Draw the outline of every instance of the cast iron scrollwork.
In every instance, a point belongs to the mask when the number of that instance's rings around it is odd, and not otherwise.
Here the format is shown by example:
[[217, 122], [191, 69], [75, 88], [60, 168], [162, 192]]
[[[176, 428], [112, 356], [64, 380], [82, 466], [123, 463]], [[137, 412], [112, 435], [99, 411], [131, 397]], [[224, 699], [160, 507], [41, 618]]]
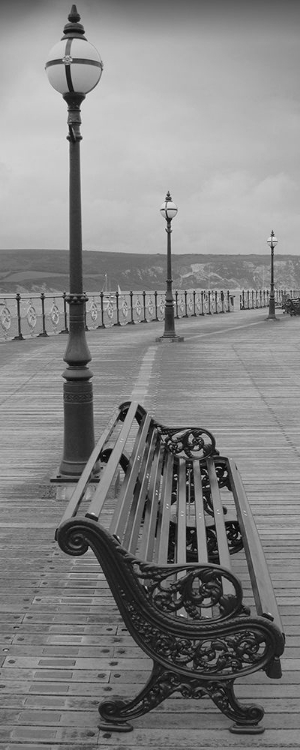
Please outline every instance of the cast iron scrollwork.
[[[243, 541], [239, 524], [237, 520], [229, 520], [225, 522], [225, 526], [227, 538], [229, 553], [232, 554], [239, 552], [243, 547]], [[211, 526], [206, 529], [208, 554], [210, 562], [219, 563], [219, 556], [217, 536], [215, 527]]]
[[210, 456], [218, 455], [215, 438], [209, 431], [203, 428], [197, 428], [189, 427], [184, 429], [180, 428], [169, 428], [159, 426], [158, 428], [163, 442], [168, 450], [174, 455], [186, 457], [192, 459], [201, 459]]
[[126, 606], [135, 629], [149, 654], [161, 664], [166, 667], [177, 669], [181, 673], [204, 681], [232, 679], [263, 669], [267, 672], [268, 664], [273, 660], [275, 652], [282, 653], [283, 645], [280, 635], [275, 626], [267, 627], [255, 618], [237, 617], [222, 623], [218, 622], [207, 621], [205, 635], [203, 630], [186, 626], [178, 624], [177, 632], [162, 632], [161, 628], [154, 625], [139, 611], [135, 603], [127, 601]]
[[[146, 590], [146, 596], [150, 604], [160, 611], [169, 615], [179, 612], [194, 620], [200, 620], [206, 617], [205, 612], [214, 608], [214, 620], [231, 617], [238, 613], [242, 604], [242, 587], [239, 581], [229, 570], [211, 565], [195, 565], [191, 571], [187, 566], [170, 566], [166, 568], [157, 567], [156, 569], [147, 566], [146, 578], [143, 569], [145, 564], [141, 563], [137, 574], [139, 579], [143, 579]], [[223, 595], [223, 585], [224, 579], [232, 584], [232, 594]], [[172, 580], [175, 572], [179, 575], [176, 581]]]
[[[225, 521], [225, 523], [228, 545], [230, 555], [239, 552], [243, 547], [243, 539], [238, 521], [234, 520]], [[197, 562], [199, 558], [197, 538], [197, 532], [195, 527], [186, 527], [186, 558], [187, 562]], [[209, 562], [219, 563], [219, 555], [217, 535], [215, 526], [211, 525], [206, 528], [207, 548]], [[173, 522], [170, 527], [168, 550], [168, 562], [173, 563], [175, 558], [177, 543], [177, 525]]]

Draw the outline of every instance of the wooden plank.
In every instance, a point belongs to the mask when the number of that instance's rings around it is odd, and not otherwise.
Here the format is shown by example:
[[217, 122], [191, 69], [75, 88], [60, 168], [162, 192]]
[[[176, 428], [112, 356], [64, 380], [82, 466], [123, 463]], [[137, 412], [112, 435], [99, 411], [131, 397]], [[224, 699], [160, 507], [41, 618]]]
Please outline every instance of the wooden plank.
[[266, 563], [265, 557], [262, 549], [258, 534], [239, 472], [234, 461], [230, 458], [229, 463], [230, 474], [233, 480], [232, 489], [235, 498], [238, 521], [243, 532], [244, 546], [247, 557], [252, 584], [254, 596], [258, 613], [262, 615], [270, 616], [278, 626], [283, 633], [283, 628], [276, 601], [274, 594], [271, 580]]
[[88, 510], [86, 514], [87, 518], [91, 518], [93, 520], [98, 520], [104, 502], [108, 491], [110, 487], [116, 470], [118, 466], [123, 452], [124, 452], [129, 433], [137, 410], [137, 402], [132, 402], [124, 421], [117, 442], [113, 448], [109, 463], [105, 465], [101, 474], [101, 479]]
[[193, 461], [193, 471], [195, 495], [195, 518], [197, 539], [198, 557], [199, 561], [204, 562], [208, 562], [207, 541], [203, 497], [200, 467], [199, 461]]
[[[225, 524], [225, 520], [221, 497], [215, 467], [214, 460], [211, 458], [207, 458], [207, 466], [210, 483], [211, 493], [211, 497], [214, 513], [214, 519], [218, 543], [218, 546], [220, 565], [230, 571], [231, 569], [231, 560], [229, 551]], [[234, 591], [232, 584], [226, 579], [222, 578], [223, 591], [225, 595], [232, 595]]]
[[179, 564], [186, 564], [186, 533], [187, 511], [188, 506], [187, 499], [187, 488], [186, 484], [187, 480], [186, 473], [186, 464], [185, 459], [180, 458], [178, 462], [178, 473], [177, 504], [176, 542], [176, 562]]
[[171, 498], [173, 475], [174, 455], [167, 453], [164, 466], [163, 480], [161, 494], [161, 504], [157, 527], [157, 536], [155, 553], [154, 558], [159, 565], [163, 565], [167, 564], [168, 554], [169, 528], [170, 528]]
[[112, 519], [110, 525], [110, 533], [118, 536], [122, 540], [124, 535], [124, 531], [126, 527], [127, 520], [130, 515], [132, 503], [135, 503], [134, 489], [139, 475], [140, 470], [147, 458], [145, 458], [145, 447], [147, 442], [150, 437], [149, 430], [151, 419], [150, 415], [147, 415], [139, 427], [132, 453], [131, 453], [128, 467], [118, 495]]
[[163, 452], [158, 441], [156, 447], [154, 457], [152, 463], [149, 481], [148, 500], [145, 510], [144, 525], [141, 533], [141, 537], [138, 550], [138, 556], [147, 561], [151, 561], [157, 557], [154, 554], [154, 548], [157, 543], [156, 536], [156, 529], [159, 522], [159, 512], [160, 492], [162, 469], [164, 458]]

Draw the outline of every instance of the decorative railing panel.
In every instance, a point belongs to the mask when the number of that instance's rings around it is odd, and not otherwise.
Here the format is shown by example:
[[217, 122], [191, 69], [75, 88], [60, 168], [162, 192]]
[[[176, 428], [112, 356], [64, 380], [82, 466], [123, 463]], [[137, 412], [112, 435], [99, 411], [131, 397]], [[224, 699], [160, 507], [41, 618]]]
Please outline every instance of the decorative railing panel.
[[[69, 310], [66, 301], [66, 294], [22, 294], [0, 296], [0, 338], [8, 340], [51, 335], [68, 332], [68, 318]], [[160, 291], [144, 292], [89, 293], [86, 308], [86, 330], [104, 329], [114, 326], [135, 325], [140, 323], [159, 322], [164, 321], [165, 305], [165, 292]], [[174, 314], [177, 319], [232, 312], [239, 307], [234, 304], [234, 294], [220, 290], [175, 290], [174, 295]], [[245, 310], [269, 306], [269, 290], [247, 290], [240, 293], [239, 308]], [[278, 290], [274, 293], [277, 304], [281, 304], [284, 295], [299, 296], [299, 292]]]
[[[255, 308], [267, 307], [269, 304], [270, 291], [265, 289], [260, 290], [243, 290], [240, 294], [240, 309], [242, 310], [257, 309]], [[299, 291], [293, 290], [285, 290], [281, 289], [279, 290], [275, 290], [275, 303], [278, 305], [282, 305], [284, 297], [288, 296], [293, 297], [299, 296]]]

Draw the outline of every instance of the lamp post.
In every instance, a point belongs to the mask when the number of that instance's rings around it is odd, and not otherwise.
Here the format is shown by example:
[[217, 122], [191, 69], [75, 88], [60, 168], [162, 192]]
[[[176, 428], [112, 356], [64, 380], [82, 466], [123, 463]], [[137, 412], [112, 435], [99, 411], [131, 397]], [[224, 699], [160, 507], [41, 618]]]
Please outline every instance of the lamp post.
[[99, 82], [103, 69], [103, 65], [97, 49], [86, 40], [84, 28], [79, 22], [80, 17], [74, 4], [65, 25], [62, 39], [51, 49], [45, 66], [50, 84], [62, 95], [68, 106], [69, 175], [69, 293], [66, 298], [69, 305], [69, 336], [64, 358], [67, 366], [63, 373], [64, 382], [64, 444], [63, 455], [56, 481], [72, 481], [80, 475], [94, 446], [94, 437], [92, 373], [87, 364], [92, 360], [85, 336], [85, 307], [87, 299], [83, 289], [80, 160], [81, 123], [80, 108], [85, 97]]
[[267, 242], [271, 249], [271, 274], [270, 289], [269, 308], [269, 312], [267, 320], [278, 320], [275, 314], [275, 306], [274, 283], [274, 249], [278, 242], [277, 238], [276, 238], [273, 229], [269, 238], [268, 238]]
[[166, 229], [167, 235], [167, 274], [166, 285], [165, 308], [165, 317], [164, 332], [163, 336], [158, 338], [157, 341], [167, 340], [173, 342], [183, 341], [184, 338], [176, 335], [174, 317], [174, 303], [172, 289], [172, 280], [171, 251], [171, 232], [172, 234], [171, 223], [172, 219], [176, 216], [178, 211], [177, 207], [173, 201], [169, 191], [168, 190], [165, 200], [160, 209], [161, 214], [167, 223]]

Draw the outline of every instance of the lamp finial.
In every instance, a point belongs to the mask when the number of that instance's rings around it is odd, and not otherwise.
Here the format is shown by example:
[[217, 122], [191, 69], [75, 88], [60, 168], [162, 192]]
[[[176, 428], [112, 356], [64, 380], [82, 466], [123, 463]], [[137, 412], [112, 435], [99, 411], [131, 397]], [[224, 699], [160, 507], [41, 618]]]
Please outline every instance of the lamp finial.
[[73, 3], [70, 14], [68, 15], [68, 19], [69, 23], [66, 24], [64, 28], [64, 33], [65, 37], [77, 35], [82, 36], [85, 32], [84, 27], [79, 22], [81, 17], [77, 10], [77, 6]]
[[69, 21], [75, 23], [80, 21], [80, 15], [77, 10], [77, 8], [75, 4], [73, 4], [71, 10], [70, 15], [69, 13], [68, 19]]

